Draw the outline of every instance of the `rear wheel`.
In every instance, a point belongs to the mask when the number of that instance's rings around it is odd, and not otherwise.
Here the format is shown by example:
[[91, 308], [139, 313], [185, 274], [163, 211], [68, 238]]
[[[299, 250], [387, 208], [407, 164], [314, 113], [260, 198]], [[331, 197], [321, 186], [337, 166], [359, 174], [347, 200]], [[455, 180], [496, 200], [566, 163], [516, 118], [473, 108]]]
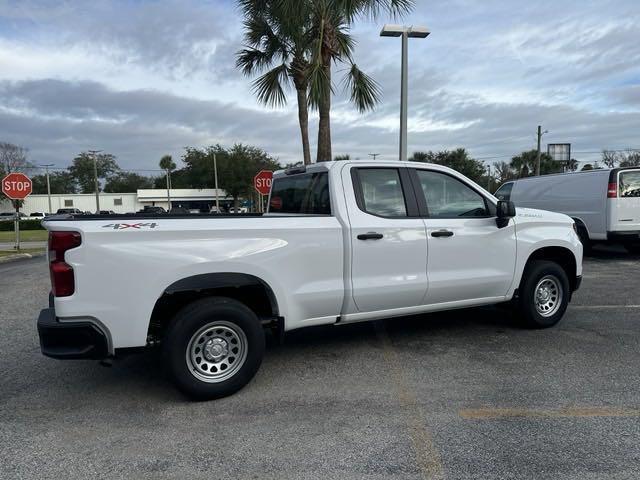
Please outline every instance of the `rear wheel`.
[[219, 398], [233, 394], [244, 386], [253, 378], [261, 363], [265, 347], [264, 331], [256, 315], [245, 305], [233, 299], [222, 297], [213, 297], [200, 300], [188, 305], [176, 314], [166, 332], [163, 342], [163, 352], [165, 367], [173, 381], [182, 392], [195, 399], [205, 400]]
[[516, 307], [517, 312], [524, 325], [530, 328], [547, 328], [557, 324], [565, 313], [570, 296], [570, 285], [565, 271], [557, 263], [544, 260], [534, 260], [527, 265], [519, 289], [519, 297]]
[[628, 243], [624, 244], [625, 249], [630, 253], [636, 254], [640, 254], [640, 242], [636, 243]]

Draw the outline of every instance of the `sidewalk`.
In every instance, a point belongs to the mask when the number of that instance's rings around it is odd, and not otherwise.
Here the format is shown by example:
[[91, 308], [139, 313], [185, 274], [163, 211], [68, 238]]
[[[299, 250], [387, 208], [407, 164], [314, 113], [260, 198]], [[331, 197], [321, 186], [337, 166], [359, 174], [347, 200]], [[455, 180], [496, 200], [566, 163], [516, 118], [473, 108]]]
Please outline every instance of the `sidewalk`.
[[[30, 241], [32, 242], [20, 242], [20, 248], [25, 249], [46, 248], [48, 242], [44, 241], [34, 241], [36, 242]], [[14, 248], [16, 242], [2, 242], [0, 245], [0, 250], [10, 250]]]

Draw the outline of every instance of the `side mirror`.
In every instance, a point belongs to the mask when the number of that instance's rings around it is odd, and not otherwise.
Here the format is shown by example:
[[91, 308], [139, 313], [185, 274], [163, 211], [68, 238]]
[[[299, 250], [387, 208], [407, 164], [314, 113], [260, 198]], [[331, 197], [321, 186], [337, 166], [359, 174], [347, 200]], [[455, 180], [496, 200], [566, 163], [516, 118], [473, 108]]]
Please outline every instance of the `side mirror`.
[[497, 217], [496, 221], [498, 228], [502, 228], [508, 225], [509, 219], [516, 216], [516, 212], [515, 205], [512, 201], [500, 200], [497, 204]]

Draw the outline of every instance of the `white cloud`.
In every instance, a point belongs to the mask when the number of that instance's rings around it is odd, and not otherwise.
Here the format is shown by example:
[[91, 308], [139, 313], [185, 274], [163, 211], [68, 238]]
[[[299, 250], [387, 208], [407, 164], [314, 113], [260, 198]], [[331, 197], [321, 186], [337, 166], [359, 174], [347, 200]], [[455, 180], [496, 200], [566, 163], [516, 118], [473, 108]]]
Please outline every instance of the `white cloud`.
[[[249, 81], [234, 68], [234, 55], [241, 45], [241, 21], [233, 1], [100, 1], [90, 2], [52, 2], [26, 1], [0, 4], [0, 130], [4, 140], [28, 145], [34, 155], [51, 157], [65, 165], [81, 149], [96, 147], [115, 152], [125, 167], [153, 168], [162, 153], [179, 155], [183, 146], [238, 141], [257, 144], [288, 162], [301, 158], [294, 103], [276, 111], [260, 106], [252, 95]], [[580, 5], [559, 1], [428, 1], [419, 1], [411, 21], [429, 26], [433, 33], [425, 40], [410, 40], [409, 149], [428, 149], [466, 147], [477, 156], [508, 156], [533, 146], [535, 127], [540, 123], [551, 131], [548, 141], [570, 141], [577, 152], [610, 148], [639, 147], [640, 29], [636, 0], [603, 1]], [[360, 23], [354, 30], [357, 39], [356, 60], [360, 67], [377, 78], [384, 90], [383, 103], [374, 111], [361, 116], [351, 107], [340, 88], [334, 101], [333, 134], [335, 152], [364, 157], [373, 149], [392, 159], [397, 149], [400, 40], [378, 37], [380, 24]], [[317, 122], [312, 118], [309, 135], [314, 142]]]

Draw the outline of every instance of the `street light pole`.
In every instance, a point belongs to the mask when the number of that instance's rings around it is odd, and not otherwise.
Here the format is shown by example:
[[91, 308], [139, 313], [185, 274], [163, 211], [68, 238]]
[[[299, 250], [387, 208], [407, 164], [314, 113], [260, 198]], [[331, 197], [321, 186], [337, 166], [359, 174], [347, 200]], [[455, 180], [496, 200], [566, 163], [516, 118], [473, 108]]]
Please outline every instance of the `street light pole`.
[[426, 38], [430, 33], [426, 27], [414, 26], [388, 25], [384, 25], [379, 36], [390, 37], [402, 37], [401, 64], [401, 88], [400, 111], [399, 159], [402, 161], [407, 161], [407, 134], [408, 112], [408, 38]]
[[101, 150], [89, 150], [88, 152], [92, 155], [93, 159], [94, 167], [94, 180], [96, 200], [96, 213], [98, 214], [100, 213], [99, 194], [99, 184], [98, 180], [97, 161], [97, 153], [103, 152]]
[[377, 156], [381, 155], [378, 153], [369, 153], [368, 155], [374, 158], [372, 159], [375, 161], [377, 157]]
[[541, 156], [541, 140], [543, 135], [549, 132], [546, 129], [543, 133], [542, 131], [542, 127], [538, 124], [537, 131], [537, 152], [536, 161], [535, 176], [540, 176]]
[[47, 191], [48, 199], [48, 212], [49, 214], [53, 213], [52, 210], [51, 192], [50, 185], [49, 167], [51, 167], [55, 165], [53, 164], [44, 164], [39, 166], [46, 168], [46, 172]]
[[170, 212], [171, 210], [171, 193], [170, 195], [171, 186], [170, 169], [166, 168], [166, 182], [167, 186], [168, 210], [166, 211]]

